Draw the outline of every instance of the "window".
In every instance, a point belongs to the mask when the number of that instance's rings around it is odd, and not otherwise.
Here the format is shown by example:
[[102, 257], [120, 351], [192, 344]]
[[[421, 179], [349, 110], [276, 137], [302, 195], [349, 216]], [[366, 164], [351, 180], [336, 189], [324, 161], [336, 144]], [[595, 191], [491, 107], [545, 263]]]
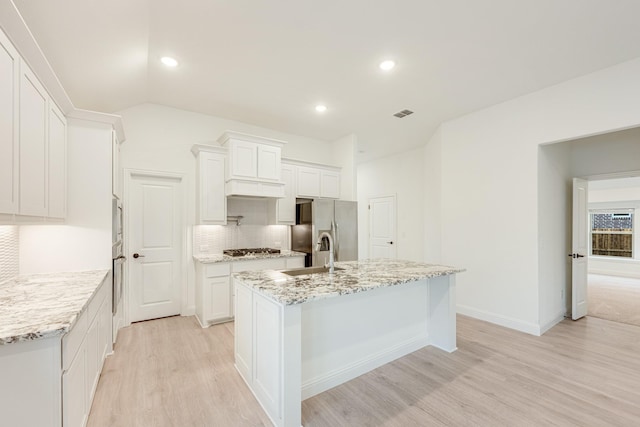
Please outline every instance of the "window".
[[632, 211], [624, 210], [617, 211], [597, 212], [591, 212], [591, 255], [598, 256], [633, 258], [633, 215]]

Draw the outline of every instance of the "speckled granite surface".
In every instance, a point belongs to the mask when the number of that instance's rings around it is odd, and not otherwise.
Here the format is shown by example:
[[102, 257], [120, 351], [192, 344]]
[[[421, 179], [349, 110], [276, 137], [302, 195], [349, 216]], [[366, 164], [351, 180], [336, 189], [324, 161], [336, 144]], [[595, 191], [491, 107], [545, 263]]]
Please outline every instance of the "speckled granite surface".
[[108, 273], [108, 270], [89, 271], [64, 273], [43, 274], [20, 276], [0, 283], [0, 345], [9, 344], [22, 341], [34, 340], [61, 335], [69, 331], [82, 311], [86, 308], [93, 295]]
[[260, 254], [248, 256], [237, 257], [233, 257], [226, 255], [221, 254], [205, 255], [199, 255], [192, 257], [197, 261], [204, 264], [223, 262], [250, 260], [264, 259], [273, 258], [294, 257], [299, 256], [305, 256], [304, 253], [286, 250], [282, 250], [281, 253], [275, 254]]
[[362, 261], [339, 262], [334, 266], [345, 269], [329, 274], [302, 275], [293, 277], [280, 272], [271, 270], [234, 273], [234, 277], [275, 301], [285, 305], [292, 305], [320, 299], [333, 297], [366, 291], [382, 287], [392, 286], [433, 277], [449, 275], [466, 271], [460, 268], [398, 260], [360, 260]]

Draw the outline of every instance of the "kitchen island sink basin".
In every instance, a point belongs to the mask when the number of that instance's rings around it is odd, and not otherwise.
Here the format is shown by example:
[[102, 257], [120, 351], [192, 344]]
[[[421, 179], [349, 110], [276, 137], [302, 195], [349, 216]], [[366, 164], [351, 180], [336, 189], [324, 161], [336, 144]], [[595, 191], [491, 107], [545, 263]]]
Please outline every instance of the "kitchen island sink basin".
[[[303, 268], [299, 268], [286, 270], [282, 270], [279, 272], [292, 276], [298, 276], [303, 275], [316, 274], [329, 273], [330, 269], [329, 267], [307, 267]], [[334, 267], [334, 271], [339, 271], [344, 270], [343, 268]]]

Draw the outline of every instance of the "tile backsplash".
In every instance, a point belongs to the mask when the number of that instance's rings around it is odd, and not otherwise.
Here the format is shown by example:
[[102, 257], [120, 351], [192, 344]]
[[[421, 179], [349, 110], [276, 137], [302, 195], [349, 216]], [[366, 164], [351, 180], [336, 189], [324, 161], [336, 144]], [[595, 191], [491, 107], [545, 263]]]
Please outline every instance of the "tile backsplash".
[[193, 234], [193, 255], [206, 254], [219, 254], [225, 249], [250, 248], [266, 247], [280, 249], [290, 249], [290, 227], [283, 225], [269, 225], [267, 215], [268, 199], [251, 199], [229, 198], [227, 204], [227, 212], [229, 216], [242, 216], [239, 226], [230, 220], [227, 226], [203, 225], [195, 226]]
[[0, 226], [0, 282], [10, 279], [18, 275], [19, 271], [19, 231], [17, 226]]

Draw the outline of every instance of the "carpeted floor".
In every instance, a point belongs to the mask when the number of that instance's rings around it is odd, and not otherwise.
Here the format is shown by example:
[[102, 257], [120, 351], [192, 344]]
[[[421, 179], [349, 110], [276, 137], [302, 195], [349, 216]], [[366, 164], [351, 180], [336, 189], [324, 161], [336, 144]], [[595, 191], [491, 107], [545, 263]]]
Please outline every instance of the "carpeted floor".
[[588, 315], [604, 319], [640, 326], [640, 279], [598, 275], [590, 274], [588, 277]]

